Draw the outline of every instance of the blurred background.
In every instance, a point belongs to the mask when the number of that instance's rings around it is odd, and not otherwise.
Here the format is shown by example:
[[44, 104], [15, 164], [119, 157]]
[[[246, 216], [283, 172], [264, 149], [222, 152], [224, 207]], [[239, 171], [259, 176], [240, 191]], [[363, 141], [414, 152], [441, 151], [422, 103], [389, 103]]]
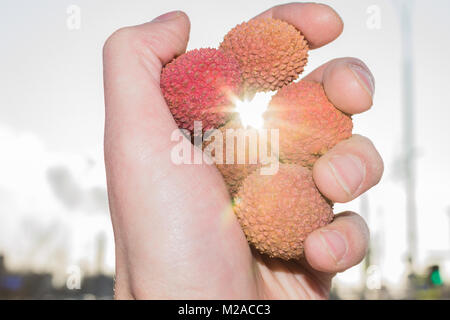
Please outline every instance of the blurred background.
[[[0, 82], [0, 299], [109, 299], [113, 297], [114, 245], [108, 209], [102, 148], [104, 117], [102, 73], [102, 47], [106, 38], [118, 28], [146, 22], [167, 11], [181, 9], [190, 15], [192, 26], [189, 48], [216, 47], [225, 33], [235, 25], [281, 2], [268, 0], [248, 1], [114, 0], [79, 1], [52, 0], [1, 0], [0, 5], [1, 37]], [[331, 5], [342, 17], [345, 23], [344, 33], [336, 42], [310, 53], [306, 74], [332, 58], [353, 56], [364, 60], [377, 79], [374, 106], [369, 112], [354, 117], [355, 132], [371, 138], [385, 160], [385, 176], [379, 185], [356, 201], [336, 207], [336, 211], [353, 210], [364, 216], [371, 230], [371, 247], [366, 259], [359, 265], [336, 277], [333, 284], [332, 299], [450, 299], [450, 125], [450, 83], [447, 77], [450, 72], [450, 44], [448, 40], [450, 2], [446, 0], [414, 1], [388, 0], [336, 0], [322, 2]]]

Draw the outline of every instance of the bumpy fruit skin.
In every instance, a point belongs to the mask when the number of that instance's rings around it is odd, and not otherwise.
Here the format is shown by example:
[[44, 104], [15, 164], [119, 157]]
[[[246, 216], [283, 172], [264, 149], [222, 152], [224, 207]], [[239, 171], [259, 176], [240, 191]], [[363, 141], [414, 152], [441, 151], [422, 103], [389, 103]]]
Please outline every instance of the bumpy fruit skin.
[[[238, 130], [256, 130], [254, 129], [244, 129], [244, 128], [238, 116], [234, 116], [227, 124], [218, 129], [223, 139], [223, 156], [221, 164], [217, 163], [215, 164], [222, 175], [227, 186], [229, 192], [232, 197], [236, 194], [245, 178], [257, 169], [259, 165], [259, 159], [258, 154], [254, 155], [254, 161], [251, 161], [248, 141], [246, 141], [245, 158], [245, 163], [238, 163], [238, 152], [237, 148], [238, 146], [237, 139], [234, 139], [234, 143], [231, 143], [231, 141], [227, 140], [227, 130], [231, 129], [235, 132]], [[234, 161], [231, 165], [226, 163], [226, 157], [230, 152], [234, 152]], [[204, 141], [203, 146], [203, 151], [210, 144], [213, 139], [212, 137], [210, 141]], [[211, 155], [215, 156], [216, 154], [215, 150], [212, 150]], [[243, 135], [245, 131], [241, 131]], [[259, 149], [255, 151], [259, 153]], [[256, 136], [257, 132], [255, 132]]]
[[298, 78], [299, 74], [303, 71], [307, 61], [309, 48], [306, 40], [302, 34], [293, 26], [283, 21], [270, 18], [259, 18], [242, 23], [231, 30], [225, 37], [220, 46], [220, 49], [233, 55], [239, 63], [243, 73], [244, 87], [246, 91], [252, 92], [276, 90]]
[[309, 167], [313, 165], [316, 160], [340, 141], [350, 138], [352, 134], [353, 125], [351, 117], [345, 114], [333, 106], [327, 97], [321, 84], [309, 81], [301, 81], [297, 83], [293, 83], [281, 89], [273, 96], [268, 108], [264, 115], [265, 121], [265, 127], [271, 129], [279, 129], [279, 138], [280, 157], [281, 161], [288, 163], [294, 163]]
[[230, 110], [233, 106], [233, 97], [240, 94], [242, 79], [238, 63], [232, 56], [216, 49], [207, 48], [192, 50], [178, 57], [164, 67], [161, 76], [161, 89], [172, 114], [179, 128], [186, 129], [193, 132], [194, 126], [194, 121], [202, 121], [202, 126], [204, 131], [217, 128], [225, 123], [231, 114]]
[[255, 171], [245, 180], [235, 199], [234, 209], [243, 230], [249, 242], [260, 252], [274, 258], [280, 258], [285, 260], [298, 259], [303, 256], [304, 242], [307, 236], [313, 231], [330, 223], [333, 219], [332, 205], [320, 194], [313, 181], [311, 170], [300, 166], [289, 164], [281, 164], [278, 173], [274, 175], [264, 176]]

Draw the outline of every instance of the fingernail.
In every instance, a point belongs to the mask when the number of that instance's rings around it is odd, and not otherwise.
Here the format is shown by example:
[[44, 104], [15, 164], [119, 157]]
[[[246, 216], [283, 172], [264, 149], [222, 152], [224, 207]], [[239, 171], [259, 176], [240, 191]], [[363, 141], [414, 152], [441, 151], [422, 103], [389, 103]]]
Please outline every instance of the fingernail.
[[349, 66], [351, 70], [356, 77], [363, 88], [368, 92], [371, 97], [374, 95], [375, 87], [375, 82], [373, 77], [372, 74], [359, 64], [355, 64], [351, 63]]
[[347, 155], [336, 155], [331, 157], [328, 163], [332, 174], [333, 174], [339, 184], [349, 196], [354, 196], [357, 192], [361, 186], [365, 178], [366, 170], [364, 163], [357, 157], [349, 154]]
[[162, 22], [175, 19], [176, 18], [180, 16], [181, 12], [179, 11], [172, 11], [170, 12], [169, 12], [159, 16], [152, 21], [155, 22]]
[[320, 232], [322, 242], [325, 247], [334, 260], [338, 263], [343, 259], [347, 251], [347, 244], [344, 238], [338, 231], [332, 230], [324, 230]]

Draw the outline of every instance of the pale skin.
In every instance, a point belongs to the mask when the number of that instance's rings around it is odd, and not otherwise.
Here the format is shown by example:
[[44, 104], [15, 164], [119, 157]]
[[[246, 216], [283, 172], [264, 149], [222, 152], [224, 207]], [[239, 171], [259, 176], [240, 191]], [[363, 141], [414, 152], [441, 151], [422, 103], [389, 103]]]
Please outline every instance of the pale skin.
[[[170, 158], [171, 149], [177, 142], [170, 139], [172, 132], [177, 128], [160, 90], [159, 82], [162, 66], [185, 51], [189, 36], [190, 23], [186, 14], [176, 10], [142, 25], [120, 29], [108, 38], [104, 47], [104, 77], [106, 116], [104, 147], [109, 199], [116, 246], [116, 272], [115, 295], [116, 299], [323, 299], [329, 296], [332, 279], [336, 273], [344, 271], [361, 262], [366, 253], [369, 236], [368, 228], [360, 216], [351, 212], [339, 213], [332, 223], [310, 234], [305, 243], [305, 258], [300, 261], [286, 262], [261, 256], [250, 248], [233, 213], [229, 197], [221, 175], [212, 165], [175, 165]], [[383, 171], [382, 159], [372, 143], [365, 137], [355, 135], [348, 140], [341, 142], [316, 162], [312, 172], [316, 183], [321, 192], [332, 201], [343, 203], [353, 200], [378, 183]], [[366, 65], [356, 58], [342, 58], [328, 62], [305, 77], [323, 83], [327, 96], [342, 111], [351, 114], [358, 114], [370, 109], [373, 101], [374, 80]], [[284, 20], [301, 29], [313, 50], [332, 42], [344, 30], [342, 21], [334, 10], [325, 5], [294, 3], [271, 8], [260, 15]]]

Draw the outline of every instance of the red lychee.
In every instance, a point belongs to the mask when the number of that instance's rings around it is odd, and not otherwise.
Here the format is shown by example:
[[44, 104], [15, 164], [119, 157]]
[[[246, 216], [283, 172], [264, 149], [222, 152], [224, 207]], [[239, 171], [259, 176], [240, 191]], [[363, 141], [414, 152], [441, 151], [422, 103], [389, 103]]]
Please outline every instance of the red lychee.
[[[223, 126], [217, 130], [222, 139], [222, 145], [216, 146], [222, 148], [222, 155], [221, 159], [216, 159], [222, 162], [215, 164], [225, 180], [228, 190], [231, 196], [235, 195], [245, 178], [254, 171], [261, 165], [260, 152], [261, 144], [266, 143], [266, 155], [270, 157], [269, 150], [270, 146], [268, 143], [269, 138], [263, 141], [258, 130], [251, 128], [245, 128], [236, 114], [232, 119]], [[204, 151], [217, 138], [212, 136], [203, 142]], [[219, 156], [218, 151], [212, 148], [210, 154], [215, 157]], [[232, 161], [227, 163], [227, 158]]]
[[206, 48], [208, 49], [196, 49], [185, 53], [166, 65], [162, 71], [160, 84], [164, 97], [179, 128], [186, 129], [193, 133], [194, 121], [201, 121], [204, 131], [217, 128], [225, 123], [231, 114], [230, 110], [233, 105], [233, 97], [239, 95], [242, 81], [241, 74], [237, 61], [230, 55], [216, 49]]
[[279, 139], [280, 160], [289, 163], [294, 163], [306, 166], [312, 166], [316, 160], [340, 141], [350, 138], [352, 134], [353, 125], [351, 117], [334, 107], [327, 97], [321, 84], [310, 81], [302, 81], [288, 85], [281, 89], [274, 95], [264, 116], [266, 128], [279, 129]]
[[299, 30], [286, 22], [280, 20], [269, 18], [257, 18], [241, 24], [232, 29], [225, 37], [220, 46], [220, 49], [233, 55], [238, 62], [241, 68], [244, 81], [244, 87], [246, 91], [253, 92], [275, 90], [295, 80], [303, 70], [307, 62], [308, 52], [308, 44], [306, 40]]
[[234, 200], [234, 210], [247, 239], [258, 251], [271, 257], [280, 258], [285, 260], [298, 259], [303, 255], [304, 241], [311, 232], [330, 223], [334, 216], [331, 204], [319, 192], [313, 181], [311, 170], [298, 165], [286, 164], [280, 164], [278, 172], [274, 175], [261, 175], [258, 170], [254, 172], [244, 180], [243, 184]]

